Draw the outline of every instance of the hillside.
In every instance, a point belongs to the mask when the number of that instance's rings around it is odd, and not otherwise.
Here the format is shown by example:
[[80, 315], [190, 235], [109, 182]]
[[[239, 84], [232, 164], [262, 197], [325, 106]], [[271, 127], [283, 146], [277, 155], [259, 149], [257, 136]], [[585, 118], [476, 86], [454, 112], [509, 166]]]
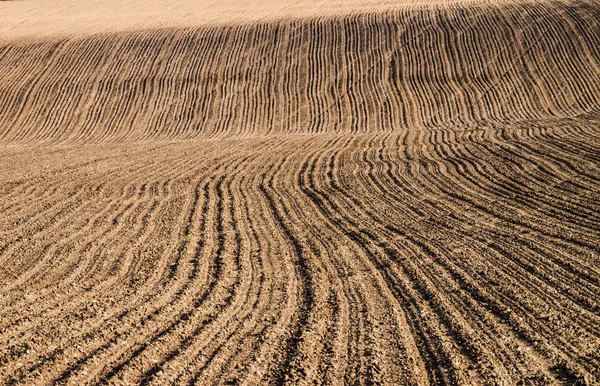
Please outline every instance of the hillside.
[[600, 380], [600, 5], [594, 1], [438, 1], [243, 2], [139, 1], [108, 0], [104, 2], [20, 0], [0, 2], [0, 384], [169, 384], [534, 385], [596, 385]]

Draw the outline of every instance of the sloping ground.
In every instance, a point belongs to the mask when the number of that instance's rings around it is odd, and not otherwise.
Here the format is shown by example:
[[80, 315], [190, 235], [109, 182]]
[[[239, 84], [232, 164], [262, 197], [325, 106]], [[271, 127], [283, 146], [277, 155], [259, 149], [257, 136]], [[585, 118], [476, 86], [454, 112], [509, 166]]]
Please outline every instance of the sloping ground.
[[[303, 3], [300, 18], [288, 18], [292, 3], [244, 17], [191, 16], [176, 26], [176, 12], [155, 15], [150, 1], [149, 20], [140, 15], [103, 22], [70, 3], [56, 9], [56, 21], [72, 9], [73, 19], [64, 18], [64, 28], [43, 17], [49, 9], [25, 1], [0, 3], [0, 11], [19, 6], [27, 20], [36, 14], [57, 29], [24, 33], [15, 20], [0, 43], [0, 384], [187, 384], [592, 385], [600, 383], [600, 8], [596, 2], [483, 2], [362, 5], [344, 1], [340, 6]], [[85, 33], [75, 34], [73, 20], [94, 21]], [[167, 9], [184, 9], [183, 4], [164, 2]]]
[[3, 43], [0, 49], [3, 104], [0, 108], [0, 144], [76, 144], [151, 140], [262, 136], [267, 134], [380, 132], [407, 128], [417, 130], [441, 127], [459, 131], [493, 123], [509, 124], [568, 117], [598, 111], [600, 75], [600, 26], [596, 8], [588, 4], [569, 6], [556, 3], [552, 6], [535, 4], [497, 6], [479, 5], [460, 7], [418, 7], [408, 11], [204, 28], [155, 30], [132, 33], [101, 34], [83, 38], [61, 38]]

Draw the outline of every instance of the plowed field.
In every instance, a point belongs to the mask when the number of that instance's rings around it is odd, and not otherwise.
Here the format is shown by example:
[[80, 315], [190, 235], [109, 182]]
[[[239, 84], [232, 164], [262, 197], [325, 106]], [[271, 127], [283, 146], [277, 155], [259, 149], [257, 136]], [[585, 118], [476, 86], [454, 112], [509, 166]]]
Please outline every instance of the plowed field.
[[190, 0], [111, 0], [95, 3], [79, 0], [18, 0], [0, 2], [0, 384], [384, 385], [600, 385], [600, 3], [596, 1], [409, 1], [342, 0], [338, 2], [279, 0], [194, 2]]

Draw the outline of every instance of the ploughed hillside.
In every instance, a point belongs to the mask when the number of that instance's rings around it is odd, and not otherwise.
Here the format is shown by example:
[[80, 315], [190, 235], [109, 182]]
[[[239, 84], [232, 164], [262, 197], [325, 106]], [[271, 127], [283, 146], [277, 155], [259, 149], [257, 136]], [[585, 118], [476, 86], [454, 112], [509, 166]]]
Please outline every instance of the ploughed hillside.
[[105, 2], [18, 0], [0, 3], [0, 384], [187, 384], [592, 385], [600, 383], [600, 6], [597, 1], [433, 1], [247, 2], [137, 1], [109, 0]]
[[503, 5], [477, 4], [466, 5], [415, 7], [388, 12], [376, 11], [345, 16], [336, 15], [206, 27], [168, 28], [62, 37], [30, 38], [0, 42], [0, 67], [2, 102], [0, 109], [1, 144], [74, 144], [152, 140], [186, 140], [198, 138], [253, 137], [270, 134], [313, 133], [350, 133], [432, 129], [471, 130], [483, 125], [518, 125], [565, 118], [585, 118], [598, 113], [600, 73], [600, 32], [597, 9], [593, 4], [517, 3]]

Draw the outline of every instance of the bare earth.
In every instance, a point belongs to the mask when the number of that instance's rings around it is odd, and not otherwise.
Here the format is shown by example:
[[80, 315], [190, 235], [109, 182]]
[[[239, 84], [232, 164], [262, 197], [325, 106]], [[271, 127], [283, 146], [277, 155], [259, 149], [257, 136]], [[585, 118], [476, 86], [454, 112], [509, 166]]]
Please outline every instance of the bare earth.
[[190, 0], [86, 0], [18, 0], [0, 2], [0, 384], [310, 385], [600, 385], [600, 1], [564, 1], [214, 0], [203, 4]]

